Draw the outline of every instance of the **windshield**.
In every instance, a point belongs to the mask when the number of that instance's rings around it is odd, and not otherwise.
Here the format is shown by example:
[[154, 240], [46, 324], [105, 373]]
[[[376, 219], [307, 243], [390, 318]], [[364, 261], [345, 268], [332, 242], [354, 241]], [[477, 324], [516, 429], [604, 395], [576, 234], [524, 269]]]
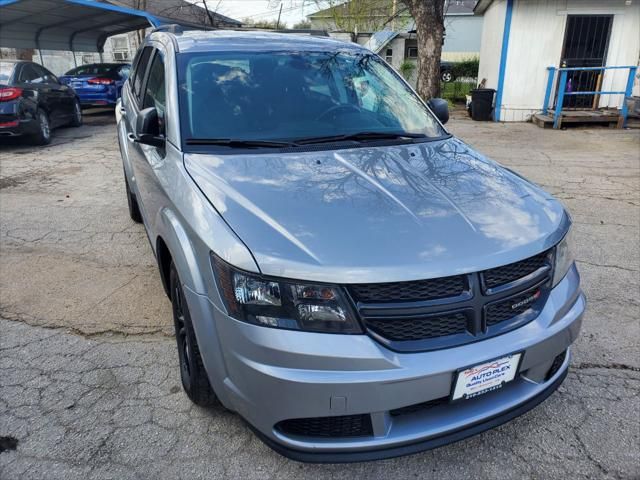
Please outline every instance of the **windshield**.
[[334, 52], [228, 52], [181, 54], [179, 61], [179, 89], [182, 130], [183, 139], [192, 144], [196, 140], [215, 139], [261, 141], [284, 141], [291, 142], [351, 135], [363, 132], [376, 139], [376, 134], [410, 134], [424, 138], [437, 138], [446, 134], [438, 122], [419, 99], [393, 72], [384, 62], [374, 55], [358, 52]]

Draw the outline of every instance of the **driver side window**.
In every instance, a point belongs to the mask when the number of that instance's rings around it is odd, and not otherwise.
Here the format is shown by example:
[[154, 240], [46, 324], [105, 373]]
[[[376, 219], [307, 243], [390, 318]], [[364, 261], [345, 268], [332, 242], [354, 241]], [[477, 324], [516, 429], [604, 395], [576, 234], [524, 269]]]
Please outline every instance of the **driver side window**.
[[43, 72], [44, 77], [44, 81], [47, 83], [57, 84], [60, 82], [59, 81], [55, 75], [44, 67], [40, 67], [39, 69]]
[[166, 100], [165, 89], [165, 83], [164, 62], [160, 52], [157, 50], [150, 67], [144, 95], [142, 109], [153, 107], [157, 109], [158, 117], [161, 121], [164, 117]]

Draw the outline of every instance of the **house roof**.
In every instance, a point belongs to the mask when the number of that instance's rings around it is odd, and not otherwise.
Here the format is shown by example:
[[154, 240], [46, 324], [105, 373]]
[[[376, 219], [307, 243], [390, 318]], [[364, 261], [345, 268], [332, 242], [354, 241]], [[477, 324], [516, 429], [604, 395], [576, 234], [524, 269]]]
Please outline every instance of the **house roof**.
[[[211, 23], [206, 10], [202, 6], [182, 0], [147, 0], [145, 10], [154, 15], [163, 17], [174, 20], [178, 23], [185, 22], [195, 25], [210, 25]], [[209, 12], [216, 27], [237, 27], [242, 26], [242, 22], [218, 13], [210, 9]], [[103, 2], [130, 8], [140, 8], [140, 0], [97, 0]], [[217, 2], [210, 2], [206, 5], [214, 4]]]
[[[307, 16], [307, 18], [331, 18], [334, 16], [334, 12], [338, 12], [340, 10], [347, 11], [350, 0], [348, 0], [341, 3], [335, 4], [331, 7], [319, 10], [318, 11]], [[371, 13], [371, 16], [381, 15], [384, 12], [389, 12], [392, 7], [392, 0], [371, 0], [366, 6]]]

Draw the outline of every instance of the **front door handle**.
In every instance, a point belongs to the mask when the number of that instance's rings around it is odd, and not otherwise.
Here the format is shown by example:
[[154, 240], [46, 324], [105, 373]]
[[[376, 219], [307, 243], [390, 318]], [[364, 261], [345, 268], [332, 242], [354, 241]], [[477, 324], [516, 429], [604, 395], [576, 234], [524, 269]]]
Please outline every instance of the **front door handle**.
[[132, 143], [135, 143], [136, 141], [136, 139], [133, 133], [128, 133], [127, 136], [128, 141]]

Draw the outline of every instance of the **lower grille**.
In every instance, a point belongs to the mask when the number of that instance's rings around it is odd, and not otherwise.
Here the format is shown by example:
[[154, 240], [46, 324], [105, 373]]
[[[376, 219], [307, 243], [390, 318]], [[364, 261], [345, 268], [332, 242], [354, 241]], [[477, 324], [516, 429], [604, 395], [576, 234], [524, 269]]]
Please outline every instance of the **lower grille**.
[[279, 422], [276, 426], [277, 429], [286, 434], [310, 437], [339, 438], [340, 437], [360, 437], [373, 435], [371, 420], [370, 415], [366, 414], [352, 415], [328, 417], [321, 417], [290, 419]]
[[530, 290], [521, 294], [496, 303], [490, 304], [486, 307], [486, 323], [488, 327], [510, 319], [524, 313], [529, 310], [541, 294], [540, 288], [534, 290]]
[[442, 397], [440, 398], [421, 403], [395, 409], [390, 411], [390, 416], [396, 416], [409, 415], [415, 413], [433, 408], [438, 406], [443, 405], [448, 403], [449, 399], [448, 397]]
[[371, 330], [385, 338], [396, 341], [403, 341], [433, 338], [463, 333], [467, 333], [467, 316], [462, 313], [453, 313], [427, 317], [407, 318], [396, 318], [382, 319], [368, 318], [366, 321], [367, 325]]

